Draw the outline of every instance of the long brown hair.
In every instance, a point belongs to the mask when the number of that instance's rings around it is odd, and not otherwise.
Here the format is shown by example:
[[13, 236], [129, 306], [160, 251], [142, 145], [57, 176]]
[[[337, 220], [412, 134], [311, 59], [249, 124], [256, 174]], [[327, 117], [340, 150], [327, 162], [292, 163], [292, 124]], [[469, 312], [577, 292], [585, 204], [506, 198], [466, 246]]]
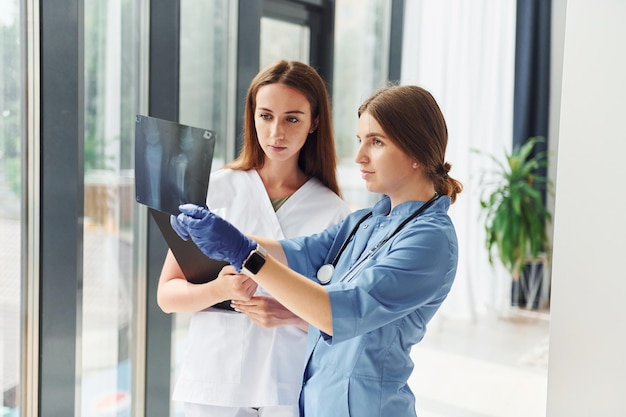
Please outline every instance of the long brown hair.
[[337, 194], [341, 196], [336, 175], [337, 157], [335, 147], [331, 108], [327, 90], [323, 80], [314, 68], [301, 62], [281, 60], [258, 73], [252, 81], [247, 92], [244, 117], [243, 144], [240, 154], [234, 161], [227, 165], [228, 168], [239, 170], [259, 169], [263, 166], [265, 158], [264, 153], [259, 143], [254, 121], [254, 114], [256, 107], [256, 97], [259, 89], [265, 85], [280, 83], [300, 91], [307, 99], [310, 105], [312, 113], [312, 120], [318, 117], [318, 124], [314, 132], [309, 134], [306, 141], [299, 154], [298, 167], [308, 176], [317, 178], [327, 187]]
[[448, 175], [452, 165], [444, 160], [448, 139], [447, 126], [443, 115], [436, 101], [430, 92], [418, 86], [412, 85], [399, 86], [395, 85], [388, 85], [377, 91], [360, 106], [358, 112], [359, 117], [366, 111], [373, 117], [396, 144], [406, 153], [421, 163], [425, 168], [425, 173], [433, 183], [437, 193], [450, 196], [454, 204], [457, 194], [461, 192], [463, 188], [461, 183]]

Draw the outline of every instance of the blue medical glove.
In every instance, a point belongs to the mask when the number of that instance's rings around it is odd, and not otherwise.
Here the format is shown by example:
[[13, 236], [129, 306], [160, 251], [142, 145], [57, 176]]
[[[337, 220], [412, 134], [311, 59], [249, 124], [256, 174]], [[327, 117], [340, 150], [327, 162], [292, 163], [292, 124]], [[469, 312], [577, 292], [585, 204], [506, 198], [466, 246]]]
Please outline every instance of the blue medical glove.
[[181, 213], [176, 217], [172, 216], [170, 220], [172, 227], [182, 239], [187, 240], [191, 238], [201, 251], [207, 256], [214, 259], [227, 261], [240, 272], [244, 261], [257, 246], [257, 243], [240, 232], [235, 226], [213, 213], [209, 209], [193, 204], [184, 204], [178, 207]]

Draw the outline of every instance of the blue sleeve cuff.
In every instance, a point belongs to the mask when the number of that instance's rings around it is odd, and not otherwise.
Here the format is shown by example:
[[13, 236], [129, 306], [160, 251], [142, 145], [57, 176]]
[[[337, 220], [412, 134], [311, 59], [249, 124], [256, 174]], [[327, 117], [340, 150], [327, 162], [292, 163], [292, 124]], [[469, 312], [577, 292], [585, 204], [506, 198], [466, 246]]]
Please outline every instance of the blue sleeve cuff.
[[295, 271], [309, 278], [315, 278], [316, 272], [310, 262], [309, 257], [304, 253], [300, 238], [284, 240], [279, 241], [284, 251], [290, 268]]
[[332, 328], [333, 332], [332, 336], [325, 333], [321, 332], [323, 340], [329, 345], [351, 339], [358, 334], [358, 317], [355, 316], [356, 302], [357, 297], [355, 288], [346, 288], [346, 285], [339, 284], [337, 285], [329, 285], [327, 288], [330, 300], [332, 319]]

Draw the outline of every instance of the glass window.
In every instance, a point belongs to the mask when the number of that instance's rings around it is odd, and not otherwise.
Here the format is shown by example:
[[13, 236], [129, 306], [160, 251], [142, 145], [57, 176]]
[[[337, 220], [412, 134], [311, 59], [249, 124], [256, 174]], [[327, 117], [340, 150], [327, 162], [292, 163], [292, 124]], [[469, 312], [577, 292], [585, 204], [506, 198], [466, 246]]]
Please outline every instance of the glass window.
[[388, 71], [388, 54], [390, 11], [391, 2], [384, 0], [337, 0], [335, 12], [335, 31], [333, 89], [333, 119], [335, 127], [338, 155], [340, 160], [339, 169], [339, 180], [344, 197], [353, 208], [369, 206], [380, 198], [366, 190], [359, 173], [359, 167], [354, 161], [356, 145], [357, 110], [362, 101], [377, 89], [386, 83]]
[[18, 0], [4, 0], [1, 7], [0, 20], [0, 104], [0, 237], [0, 316], [0, 392], [2, 416], [19, 416], [20, 378], [20, 366], [22, 359], [20, 351], [20, 336], [21, 286], [20, 249], [22, 245], [21, 227], [22, 217], [21, 203], [22, 197], [22, 147], [22, 112], [23, 72], [21, 55], [22, 41], [19, 14], [20, 8]]
[[135, 287], [133, 272], [133, 216], [134, 198], [133, 165], [133, 143], [138, 91], [137, 68], [138, 44], [136, 26], [136, 1], [126, 0], [105, 2], [89, 0], [84, 5], [85, 21], [84, 74], [85, 78], [84, 189], [84, 229], [82, 335], [81, 416], [110, 415], [127, 415], [131, 407], [131, 348], [135, 336], [132, 332], [133, 306]]

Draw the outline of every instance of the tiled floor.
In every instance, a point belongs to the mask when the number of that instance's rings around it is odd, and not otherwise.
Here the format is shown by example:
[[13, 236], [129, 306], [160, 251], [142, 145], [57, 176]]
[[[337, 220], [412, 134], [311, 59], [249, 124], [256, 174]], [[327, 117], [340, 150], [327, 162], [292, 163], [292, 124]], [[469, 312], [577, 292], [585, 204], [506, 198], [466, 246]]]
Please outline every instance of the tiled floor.
[[547, 314], [511, 310], [508, 314], [490, 316], [471, 321], [440, 319], [431, 326], [424, 340], [413, 349], [412, 354], [415, 365], [410, 385], [417, 398], [416, 408], [420, 417], [546, 417], [548, 335], [549, 321]]

